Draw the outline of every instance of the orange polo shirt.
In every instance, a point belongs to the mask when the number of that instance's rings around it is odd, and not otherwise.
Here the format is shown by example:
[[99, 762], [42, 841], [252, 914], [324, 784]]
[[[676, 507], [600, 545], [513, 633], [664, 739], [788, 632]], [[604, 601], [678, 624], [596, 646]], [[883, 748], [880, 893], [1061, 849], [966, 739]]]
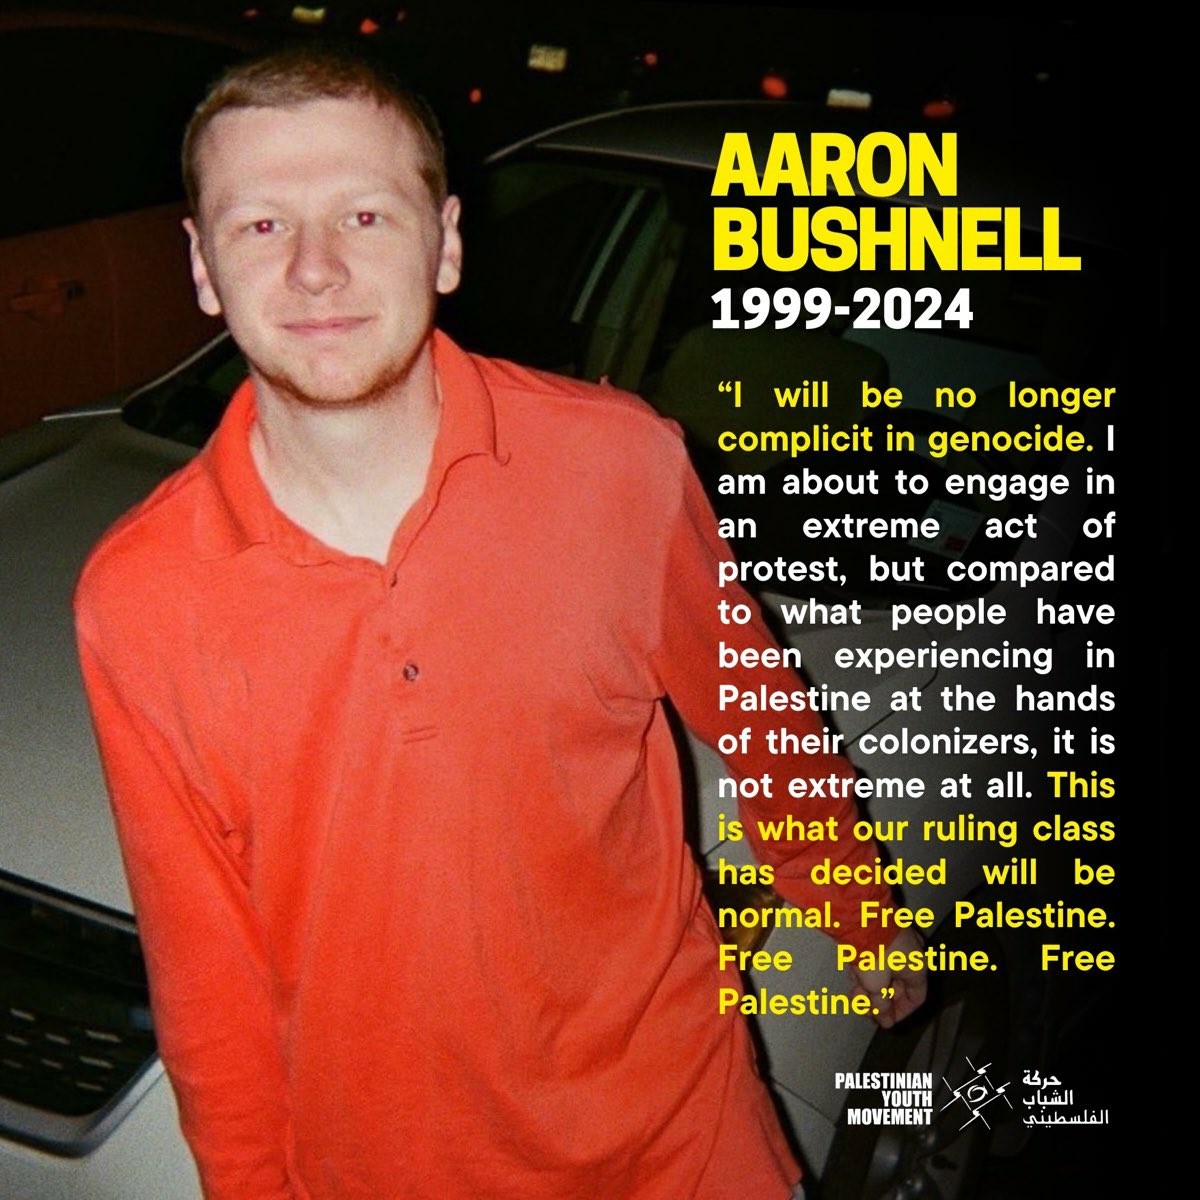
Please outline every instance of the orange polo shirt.
[[[663, 698], [706, 740], [749, 723], [757, 733], [736, 771], [783, 773], [758, 733], [784, 715], [722, 717], [715, 701], [719, 682], [795, 687], [787, 672], [718, 670], [718, 599], [746, 599], [715, 581], [725, 548], [675, 429], [632, 396], [470, 356], [437, 334], [433, 352], [445, 403], [426, 488], [397, 530], [385, 565], [327, 548], [275, 509], [249, 457], [254, 391], [243, 385], [209, 446], [107, 534], [86, 565], [76, 600], [83, 666], [150, 972], [159, 1045], [210, 1200], [783, 1200], [798, 1174], [759, 1076], [742, 1018], [717, 1015], [716, 933], [684, 835], [679, 770]], [[800, 904], [825, 900], [806, 880], [806, 844], [766, 847], [779, 868], [779, 891]], [[841, 935], [855, 940], [858, 898], [884, 896], [864, 887], [834, 897]], [[847, 838], [831, 848], [846, 861], [868, 861], [873, 851]], [[850, 817], [847, 802], [819, 801], [805, 815]], [[770, 644], [759, 619], [737, 632], [739, 644]], [[849, 770], [840, 760], [816, 756], [793, 772]], [[797, 733], [821, 727], [808, 713], [785, 718]]]

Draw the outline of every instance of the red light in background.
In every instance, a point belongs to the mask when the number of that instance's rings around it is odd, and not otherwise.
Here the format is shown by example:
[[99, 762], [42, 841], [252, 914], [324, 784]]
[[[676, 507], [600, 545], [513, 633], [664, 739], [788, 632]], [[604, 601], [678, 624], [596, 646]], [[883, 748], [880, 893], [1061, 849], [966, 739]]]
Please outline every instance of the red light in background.
[[924, 105], [922, 112], [927, 119], [934, 120], [947, 120], [956, 115], [956, 106], [953, 101], [947, 98], [941, 98], [936, 100], [931, 100]]
[[483, 98], [483, 89], [477, 86], [470, 89], [468, 96], [469, 103], [474, 104], [478, 104], [482, 102]]
[[360, 23], [359, 30], [360, 34], [367, 36], [374, 35], [380, 31], [380, 25], [370, 17], [365, 17]]
[[659, 56], [657, 52], [653, 51], [647, 51], [642, 56], [642, 60], [645, 66], [653, 68], [657, 66], [659, 62]]
[[255, 8], [248, 8], [243, 11], [243, 18], [249, 20], [254, 20], [258, 18], [259, 14], [259, 10]]
[[760, 87], [763, 94], [768, 98], [781, 100], [787, 97], [789, 91], [787, 82], [781, 75], [769, 71], [761, 80]]

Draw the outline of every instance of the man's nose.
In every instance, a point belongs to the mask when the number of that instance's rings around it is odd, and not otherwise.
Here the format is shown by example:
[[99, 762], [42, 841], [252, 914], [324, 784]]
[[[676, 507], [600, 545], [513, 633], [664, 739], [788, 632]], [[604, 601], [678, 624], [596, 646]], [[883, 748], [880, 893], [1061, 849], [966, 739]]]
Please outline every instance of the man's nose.
[[300, 230], [294, 242], [288, 273], [288, 285], [318, 296], [329, 289], [344, 286], [348, 279], [348, 269], [340, 253], [335, 230], [307, 228]]

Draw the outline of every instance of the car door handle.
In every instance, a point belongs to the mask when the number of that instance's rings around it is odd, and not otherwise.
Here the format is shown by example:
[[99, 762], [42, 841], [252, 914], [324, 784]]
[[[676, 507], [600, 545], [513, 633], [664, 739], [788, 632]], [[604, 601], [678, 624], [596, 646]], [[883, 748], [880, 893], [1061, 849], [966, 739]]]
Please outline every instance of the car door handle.
[[35, 280], [27, 281], [21, 291], [9, 297], [8, 306], [11, 311], [23, 314], [35, 319], [51, 319], [60, 317], [65, 313], [68, 302], [81, 298], [85, 293], [85, 286], [81, 280], [59, 280], [51, 278], [42, 278]]

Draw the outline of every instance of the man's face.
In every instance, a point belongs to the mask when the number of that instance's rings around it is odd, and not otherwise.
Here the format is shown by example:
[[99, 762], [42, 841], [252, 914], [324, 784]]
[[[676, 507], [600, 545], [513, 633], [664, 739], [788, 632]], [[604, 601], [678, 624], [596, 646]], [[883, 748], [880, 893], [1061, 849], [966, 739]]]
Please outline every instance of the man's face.
[[195, 222], [187, 222], [199, 306], [210, 315], [222, 314], [258, 379], [287, 399], [319, 407], [342, 407], [381, 400], [405, 379], [425, 348], [433, 322], [436, 294], [452, 292], [459, 280], [461, 261], [457, 199], [450, 197], [439, 212], [419, 171], [421, 149], [405, 118], [366, 99], [321, 99], [290, 108], [237, 108], [218, 114], [203, 135], [199, 150], [200, 198]]

